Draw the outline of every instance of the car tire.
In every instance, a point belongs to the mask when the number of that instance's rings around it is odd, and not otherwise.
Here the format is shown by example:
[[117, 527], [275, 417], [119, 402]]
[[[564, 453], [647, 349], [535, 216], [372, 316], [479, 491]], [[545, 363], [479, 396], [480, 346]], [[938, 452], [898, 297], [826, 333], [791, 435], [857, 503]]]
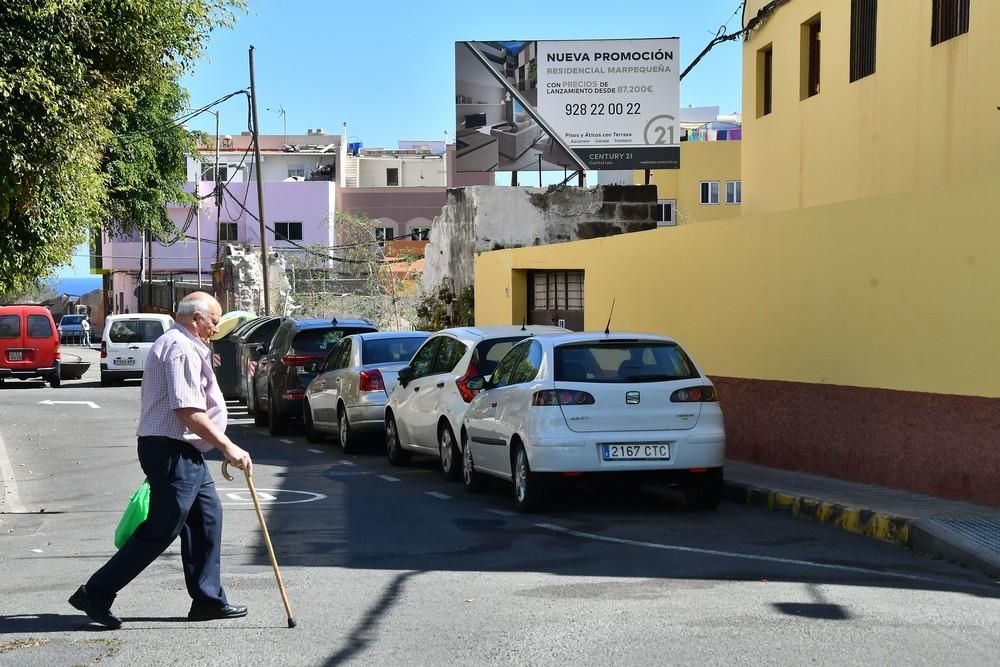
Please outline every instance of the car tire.
[[721, 502], [724, 494], [724, 481], [722, 468], [714, 468], [706, 472], [692, 475], [683, 485], [683, 489], [688, 509], [709, 511], [716, 509]]
[[270, 435], [275, 436], [285, 435], [287, 431], [287, 417], [282, 415], [272, 387], [269, 391], [269, 404], [268, 415], [269, 421], [268, 423]]
[[545, 481], [539, 474], [532, 471], [523, 445], [517, 442], [512, 457], [512, 476], [513, 480], [515, 509], [520, 512], [534, 512], [540, 510], [543, 505], [545, 489]]
[[483, 475], [476, 471], [470, 447], [466, 436], [463, 440], [462, 455], [462, 479], [465, 490], [470, 493], [477, 493], [483, 490], [487, 481]]
[[324, 441], [325, 437], [324, 435], [315, 429], [311, 407], [308, 401], [303, 401], [303, 416], [305, 427], [305, 435], [307, 442], [316, 444]]
[[439, 425], [438, 434], [439, 458], [442, 472], [447, 480], [452, 481], [458, 481], [462, 476], [462, 454], [449, 423], [443, 422]]
[[345, 454], [355, 453], [357, 449], [357, 437], [353, 432], [351, 428], [346, 410], [342, 404], [338, 409], [338, 441], [342, 449]]
[[61, 369], [57, 363], [55, 370], [49, 375], [48, 380], [49, 383], [52, 388], [59, 388], [61, 385]]
[[268, 426], [269, 417], [268, 413], [264, 412], [260, 406], [257, 392], [255, 386], [253, 392], [254, 416], [254, 422], [255, 426]]
[[399, 441], [397, 426], [396, 421], [391, 413], [386, 415], [385, 426], [386, 448], [387, 457], [391, 465], [396, 466], [406, 465], [411, 460], [411, 453], [403, 449]]

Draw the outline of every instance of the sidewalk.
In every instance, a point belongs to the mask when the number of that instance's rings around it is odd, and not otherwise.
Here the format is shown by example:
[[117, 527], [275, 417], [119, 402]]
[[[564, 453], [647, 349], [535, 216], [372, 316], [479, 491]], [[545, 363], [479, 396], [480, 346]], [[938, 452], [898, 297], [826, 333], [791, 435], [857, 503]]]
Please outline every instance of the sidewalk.
[[785, 511], [817, 522], [834, 524], [846, 530], [906, 547], [918, 552], [955, 562], [980, 571], [1000, 581], [1000, 509], [941, 499], [914, 493], [773, 468], [732, 460], [726, 460], [726, 499], [731, 502], [764, 507], [771, 511]]

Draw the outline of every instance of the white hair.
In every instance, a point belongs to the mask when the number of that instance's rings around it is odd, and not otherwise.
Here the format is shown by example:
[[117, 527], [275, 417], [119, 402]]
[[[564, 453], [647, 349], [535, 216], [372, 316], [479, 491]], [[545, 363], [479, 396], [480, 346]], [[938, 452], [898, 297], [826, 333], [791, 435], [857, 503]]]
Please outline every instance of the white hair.
[[200, 313], [204, 316], [209, 316], [214, 300], [213, 296], [203, 293], [192, 293], [183, 298], [178, 304], [176, 314], [179, 316], [191, 316], [196, 313]]

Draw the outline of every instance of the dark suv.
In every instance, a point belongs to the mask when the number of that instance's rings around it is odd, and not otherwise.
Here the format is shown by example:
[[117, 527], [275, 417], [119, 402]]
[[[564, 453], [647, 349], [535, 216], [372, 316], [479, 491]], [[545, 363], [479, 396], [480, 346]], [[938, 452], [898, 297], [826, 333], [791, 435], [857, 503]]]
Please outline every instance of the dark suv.
[[313, 372], [306, 373], [304, 367], [310, 362], [324, 360], [340, 340], [347, 335], [377, 331], [376, 327], [367, 319], [334, 318], [330, 319], [306, 319], [290, 318], [281, 323], [269, 345], [263, 347], [254, 378], [255, 394], [253, 407], [255, 424], [260, 425], [268, 424], [271, 435], [284, 435], [290, 418], [302, 418], [304, 391], [317, 373]]

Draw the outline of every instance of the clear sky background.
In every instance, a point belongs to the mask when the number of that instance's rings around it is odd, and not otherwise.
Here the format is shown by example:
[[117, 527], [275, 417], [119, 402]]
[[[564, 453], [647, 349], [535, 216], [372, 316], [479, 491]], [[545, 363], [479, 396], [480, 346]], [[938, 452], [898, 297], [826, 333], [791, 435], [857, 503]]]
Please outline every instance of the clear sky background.
[[[477, 2], [469, 0], [249, 0], [247, 13], [240, 15], [233, 29], [214, 32], [204, 56], [181, 82], [189, 92], [191, 108], [199, 108], [227, 94], [249, 86], [248, 48], [254, 46], [259, 123], [263, 134], [297, 134], [316, 127], [337, 135], [346, 121], [349, 136], [369, 147], [395, 147], [398, 140], [444, 140], [454, 141], [454, 42], [464, 40], [535, 40], [679, 37], [681, 72], [725, 24], [727, 34], [741, 27], [740, 0], [507, 0], [503, 2]], [[722, 114], [741, 110], [741, 40], [736, 40], [716, 46], [685, 78], [681, 85], [680, 106], [719, 106]], [[218, 106], [221, 133], [235, 135], [247, 129], [247, 107], [242, 95]], [[76, 253], [74, 265], [60, 269], [59, 275], [86, 275], [89, 270], [86, 246]], [[214, 134], [215, 116], [205, 113], [187, 125]]]

